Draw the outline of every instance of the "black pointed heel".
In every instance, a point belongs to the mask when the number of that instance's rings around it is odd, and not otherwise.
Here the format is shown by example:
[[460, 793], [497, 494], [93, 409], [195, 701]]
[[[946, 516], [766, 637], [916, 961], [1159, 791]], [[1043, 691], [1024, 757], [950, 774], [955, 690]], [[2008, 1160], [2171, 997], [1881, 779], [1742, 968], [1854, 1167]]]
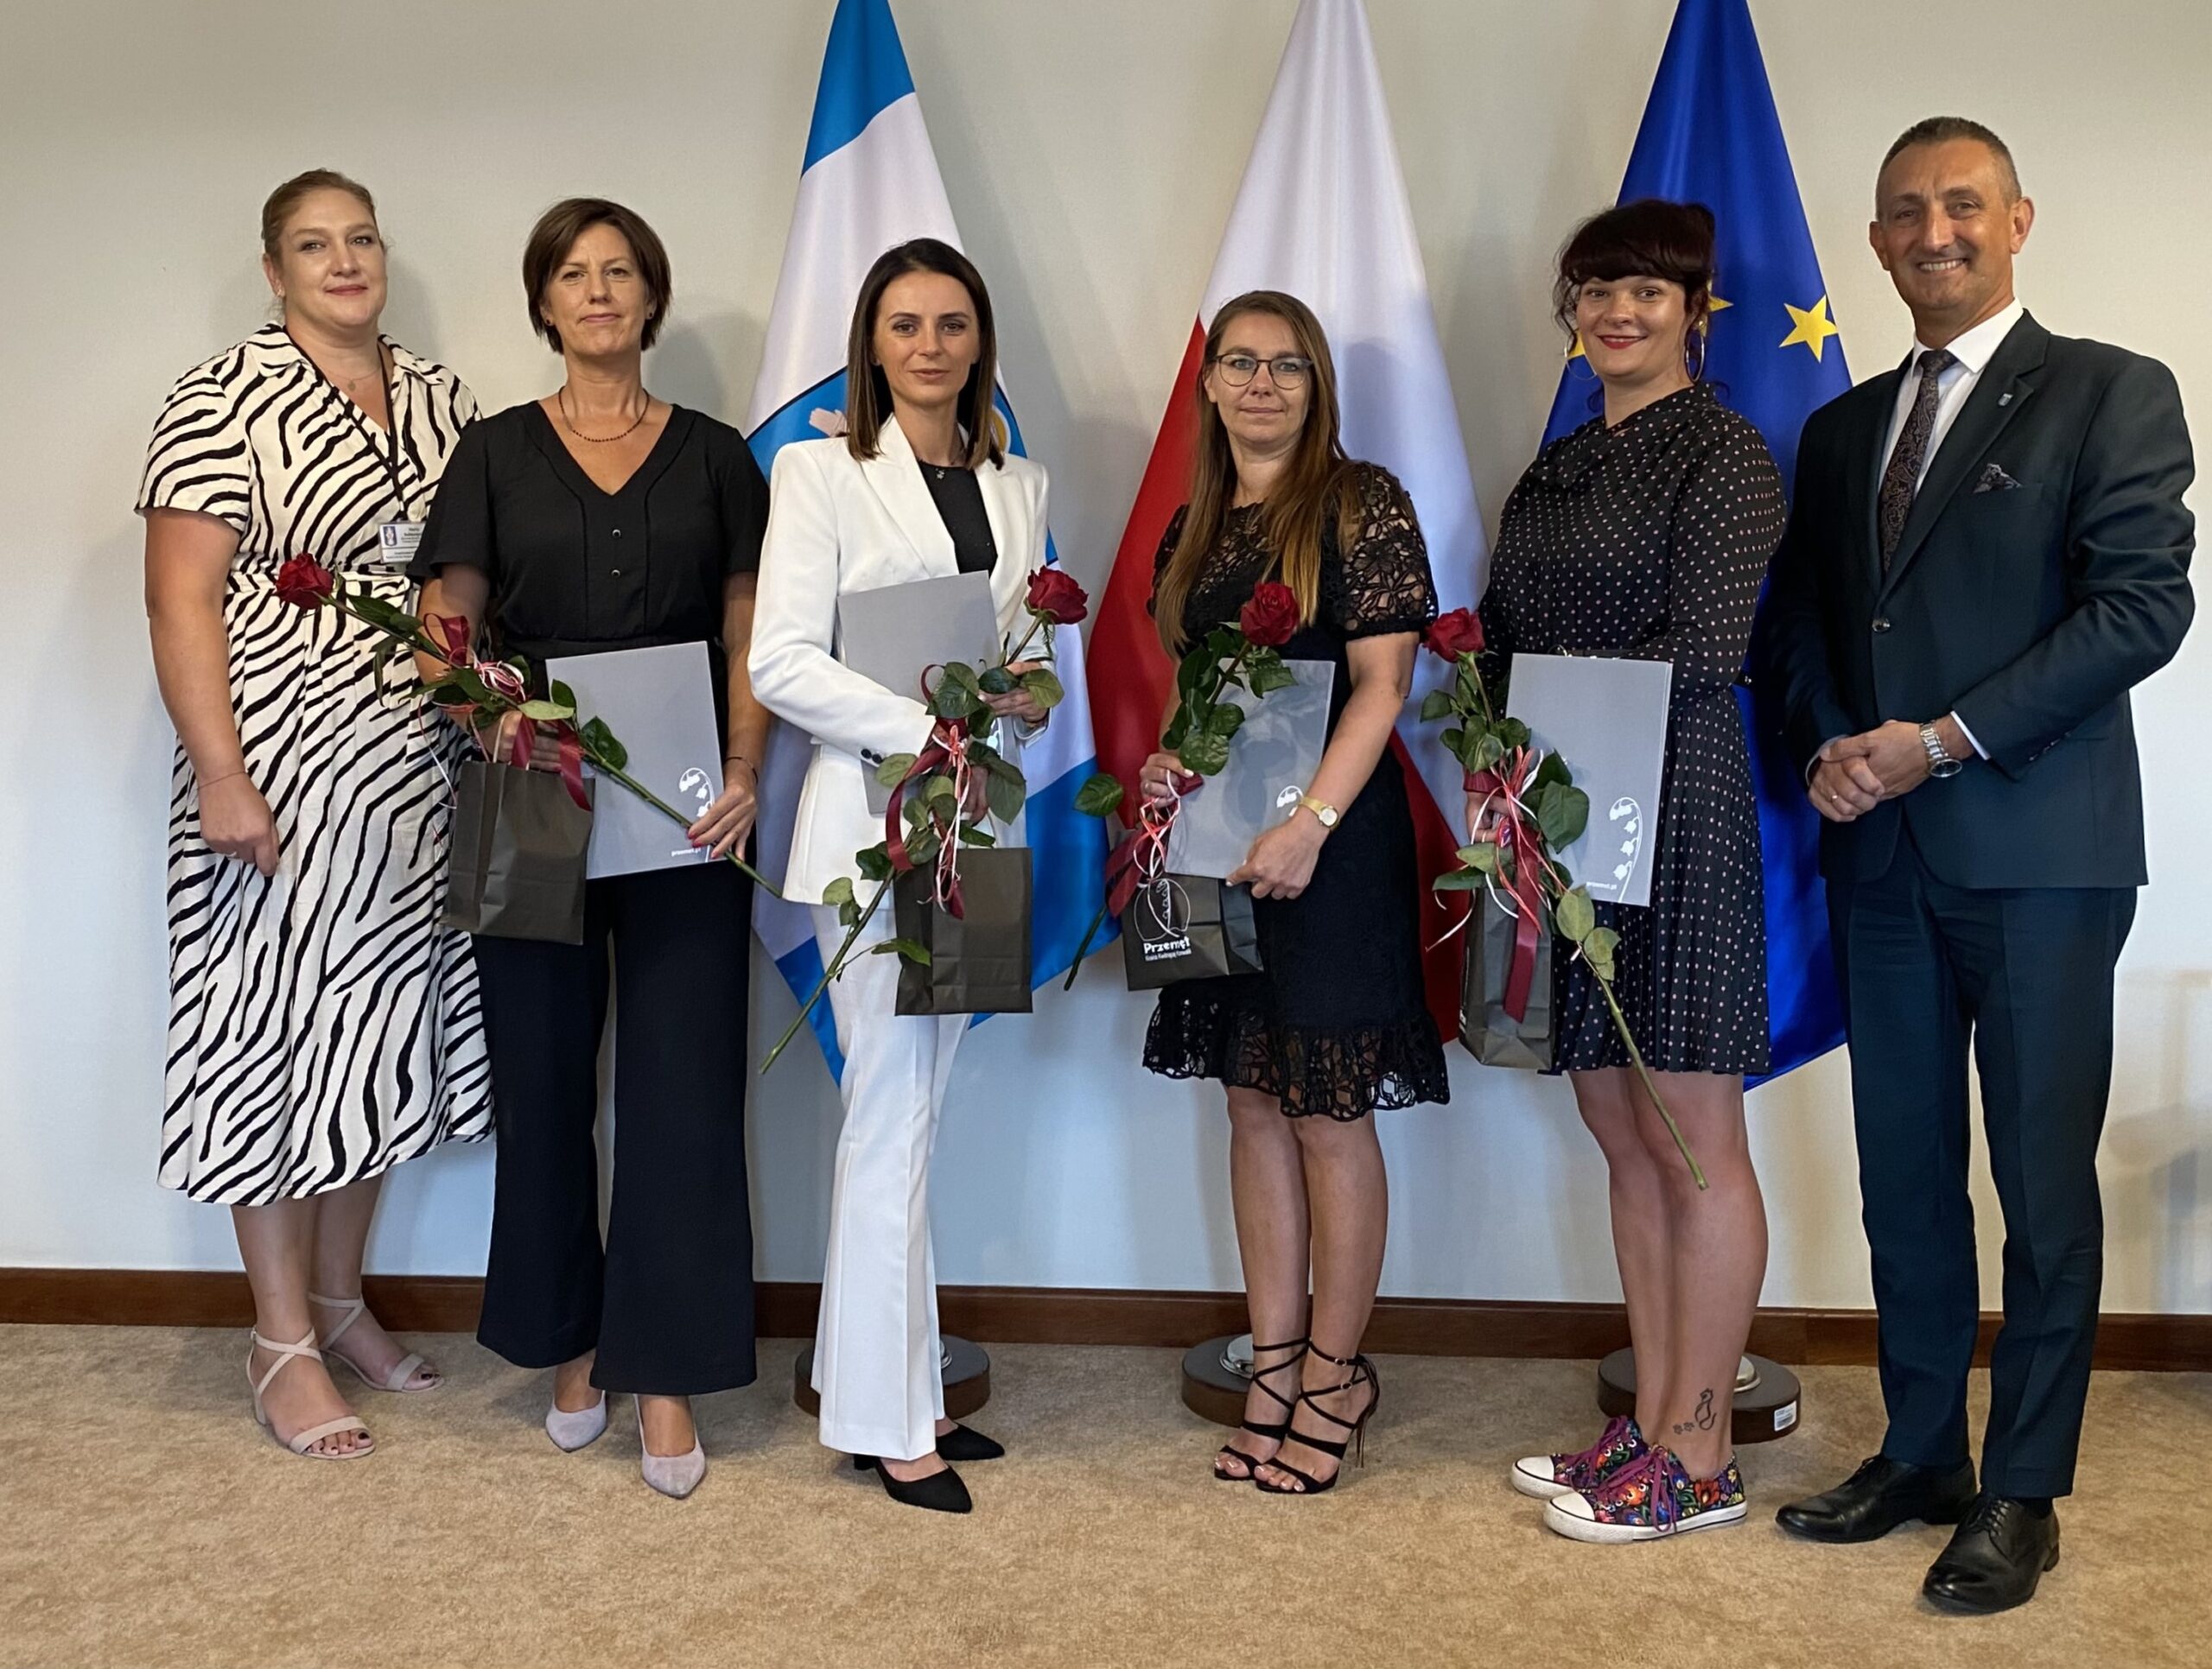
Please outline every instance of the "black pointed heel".
[[972, 1510], [972, 1498], [959, 1475], [949, 1465], [937, 1473], [910, 1482], [898, 1480], [872, 1456], [854, 1455], [855, 1470], [874, 1472], [888, 1496], [899, 1503], [941, 1513], [968, 1514]]
[[[1350, 1371], [1345, 1380], [1332, 1387], [1301, 1391], [1298, 1400], [1319, 1418], [1329, 1422], [1348, 1434], [1344, 1440], [1317, 1438], [1295, 1429], [1296, 1409], [1293, 1411], [1289, 1439], [1339, 1462], [1337, 1469], [1325, 1480], [1318, 1479], [1276, 1457], [1262, 1463], [1298, 1481], [1302, 1488], [1270, 1483], [1255, 1470], [1255, 1487], [1265, 1493], [1281, 1495], [1314, 1495], [1332, 1489], [1342, 1476], [1347, 1448], [1351, 1450], [1352, 1463], [1363, 1466], [1363, 1433], [1380, 1401], [1379, 1377], [1371, 1361], [1362, 1354], [1349, 1359], [1338, 1358], [1313, 1346], [1311, 1353]], [[1320, 1406], [1318, 1399], [1342, 1393], [1363, 1383], [1370, 1388], [1370, 1397], [1356, 1420], [1348, 1421]]]
[[[1285, 1412], [1285, 1418], [1272, 1425], [1256, 1423], [1248, 1417], [1240, 1423], [1240, 1430], [1280, 1444], [1288, 1433], [1297, 1402], [1295, 1397], [1286, 1397], [1266, 1382], [1268, 1376], [1300, 1364], [1310, 1346], [1310, 1341], [1303, 1337], [1283, 1343], [1254, 1347], [1255, 1370], [1252, 1375], [1252, 1385], [1279, 1404]], [[1258, 1465], [1268, 1463], [1234, 1446], [1233, 1441], [1222, 1445], [1216, 1455], [1213, 1475], [1217, 1481], [1246, 1482], [1254, 1481]], [[1284, 1361], [1261, 1369], [1255, 1364], [1259, 1355], [1284, 1350], [1295, 1352]], [[1225, 1461], [1241, 1462], [1246, 1469], [1239, 1473], [1223, 1469]]]
[[1002, 1444], [983, 1434], [957, 1423], [952, 1431], [937, 1438], [935, 1447], [938, 1454], [950, 1463], [978, 1463], [1003, 1457], [1007, 1451]]

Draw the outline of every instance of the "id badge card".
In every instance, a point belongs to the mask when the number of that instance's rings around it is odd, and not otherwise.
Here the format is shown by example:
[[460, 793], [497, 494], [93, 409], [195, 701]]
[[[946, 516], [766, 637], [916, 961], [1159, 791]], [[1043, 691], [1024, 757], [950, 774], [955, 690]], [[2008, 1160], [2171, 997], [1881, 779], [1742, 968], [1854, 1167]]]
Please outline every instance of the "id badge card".
[[421, 543], [425, 524], [416, 521], [399, 520], [382, 523], [378, 527], [378, 543], [377, 560], [379, 565], [389, 569], [404, 569], [415, 557]]

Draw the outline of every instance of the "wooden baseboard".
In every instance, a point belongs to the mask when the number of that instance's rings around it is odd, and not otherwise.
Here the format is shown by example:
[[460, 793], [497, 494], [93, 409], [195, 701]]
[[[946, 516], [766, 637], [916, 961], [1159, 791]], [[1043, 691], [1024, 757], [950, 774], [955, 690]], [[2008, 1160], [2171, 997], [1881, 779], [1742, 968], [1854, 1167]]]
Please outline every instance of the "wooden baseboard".
[[[951, 1285], [940, 1290], [940, 1314], [947, 1330], [985, 1342], [1028, 1342], [1179, 1347], [1247, 1326], [1239, 1293]], [[1618, 1305], [1383, 1298], [1378, 1304], [1364, 1344], [1370, 1352], [1476, 1357], [1595, 1359], [1628, 1342], [1624, 1314]], [[188, 1272], [0, 1268], [0, 1323], [245, 1327], [252, 1316], [245, 1276], [232, 1272]], [[2212, 1372], [2212, 1314], [2107, 1313], [2101, 1320], [2094, 1364], [2104, 1369]], [[1758, 1353], [1791, 1365], [1870, 1365], [1875, 1361], [1876, 1321], [1872, 1310], [1766, 1309], [1757, 1317], [1749, 1343]], [[402, 1331], [473, 1332], [480, 1301], [481, 1279], [459, 1277], [371, 1276], [364, 1285], [381, 1318]], [[762, 1336], [807, 1336], [813, 1331], [819, 1288], [813, 1283], [761, 1282], [756, 1288], [756, 1315]], [[1984, 1361], [1999, 1318], [1984, 1316], [1979, 1358]]]

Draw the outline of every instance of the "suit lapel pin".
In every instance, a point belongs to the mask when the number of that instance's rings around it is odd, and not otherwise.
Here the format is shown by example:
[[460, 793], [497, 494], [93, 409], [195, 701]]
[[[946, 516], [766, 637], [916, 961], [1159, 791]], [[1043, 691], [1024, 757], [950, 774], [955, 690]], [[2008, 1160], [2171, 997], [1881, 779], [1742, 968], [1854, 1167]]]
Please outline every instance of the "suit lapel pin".
[[2008, 390], [2000, 395], [1997, 403], [1999, 408], [2003, 408], [2011, 403], [2013, 395]]

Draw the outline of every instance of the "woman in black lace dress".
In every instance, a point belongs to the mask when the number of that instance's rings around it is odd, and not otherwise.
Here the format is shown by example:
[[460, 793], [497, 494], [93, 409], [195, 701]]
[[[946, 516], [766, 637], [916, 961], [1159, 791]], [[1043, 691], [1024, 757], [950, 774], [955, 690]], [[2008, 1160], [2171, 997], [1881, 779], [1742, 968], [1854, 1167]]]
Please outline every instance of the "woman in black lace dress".
[[1586, 1450], [1519, 1461], [1512, 1482], [1546, 1501], [1549, 1527], [1578, 1539], [1619, 1542], [1740, 1521], [1746, 1506], [1730, 1438], [1736, 1368], [1758, 1302], [1767, 1248], [1764, 1209], [1745, 1137], [1743, 1077], [1768, 1069], [1761, 840], [1735, 686], [1746, 650], [1758, 593], [1785, 519], [1781, 480], [1758, 431], [1694, 377], [1713, 295], [1713, 219], [1704, 207], [1645, 200], [1606, 211], [1581, 227], [1561, 254], [1557, 307], [1603, 390], [1604, 413], [1543, 450], [1508, 500], [1482, 613], [1492, 689], [1499, 690], [1515, 650], [1667, 661], [1674, 670], [1650, 904], [1597, 908], [1619, 935], [1614, 987], [1628, 1022], [1711, 1186], [1700, 1193], [1637, 1078], [1587, 965], [1555, 957], [1556, 1065], [1568, 1073], [1580, 1112], [1609, 1164], [1611, 1225], [1635, 1352], [1637, 1409]]
[[[1198, 428], [1192, 498], [1168, 527], [1156, 564], [1154, 610], [1169, 653], [1236, 615], [1262, 580], [1278, 579], [1299, 596], [1302, 622], [1285, 657], [1332, 662], [1337, 670], [1329, 744], [1309, 793], [1283, 822], [1261, 836], [1232, 880], [1250, 884], [1263, 971], [1167, 987], [1146, 1038], [1145, 1065], [1161, 1075], [1222, 1080], [1230, 1117], [1230, 1176], [1256, 1364], [1242, 1436], [1216, 1456], [1215, 1475], [1287, 1494], [1332, 1488], [1346, 1448], [1380, 1398], [1372, 1365], [1358, 1352], [1381, 1275], [1387, 1215], [1387, 1180], [1370, 1111], [1449, 1099], [1441, 1040], [1424, 1003], [1419, 945], [1420, 881], [1408, 789], [1388, 742], [1408, 692], [1421, 634], [1437, 612], [1434, 586], [1411, 501], [1388, 471], [1344, 457], [1329, 348], [1313, 313], [1294, 297], [1262, 290], [1227, 302], [1210, 330], [1197, 394]], [[1156, 752], [1142, 771], [1147, 797], [1170, 798], [1182, 762]]]

